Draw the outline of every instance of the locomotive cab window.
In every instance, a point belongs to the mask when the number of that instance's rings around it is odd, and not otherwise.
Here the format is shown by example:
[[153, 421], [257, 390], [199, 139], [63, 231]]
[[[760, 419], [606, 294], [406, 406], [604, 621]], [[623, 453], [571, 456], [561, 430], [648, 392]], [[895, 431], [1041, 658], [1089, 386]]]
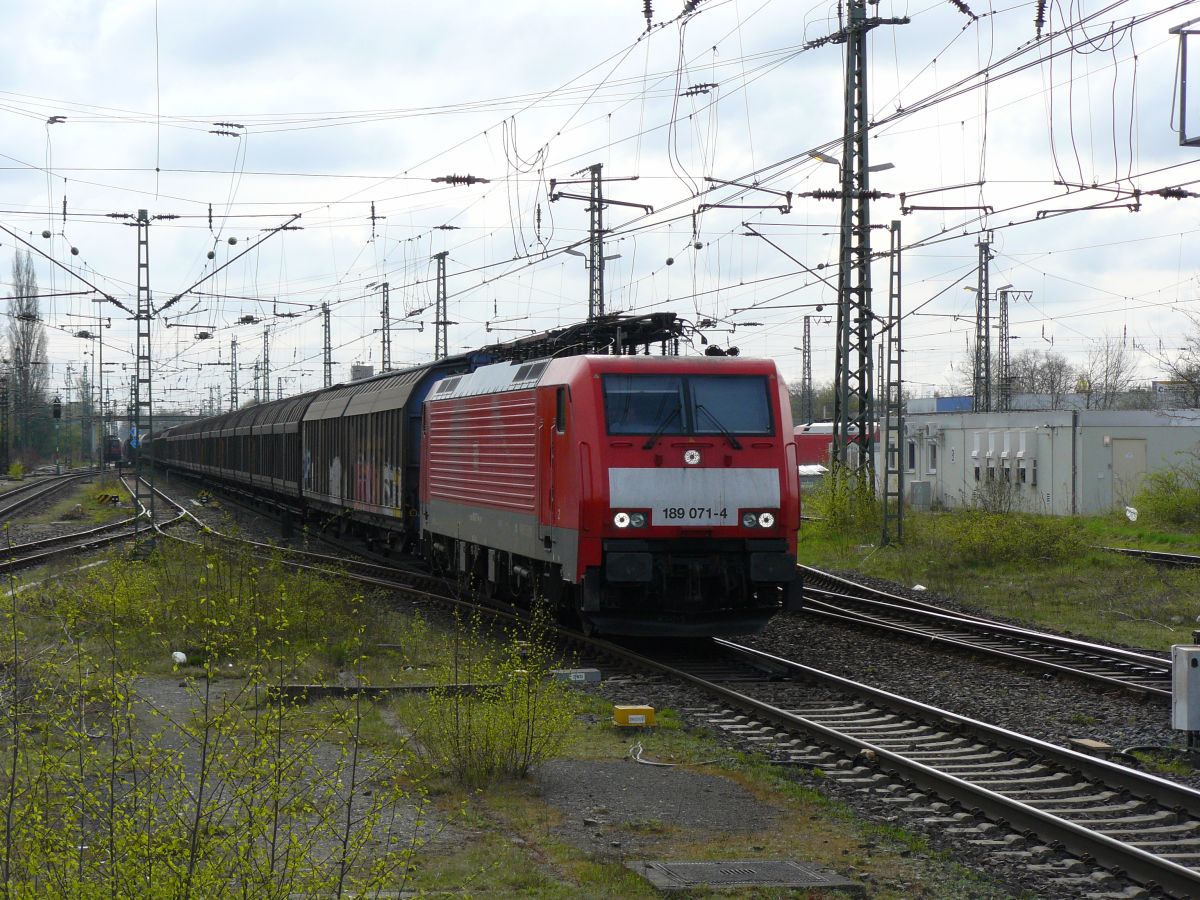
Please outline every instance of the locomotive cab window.
[[557, 387], [556, 392], [555, 423], [555, 431], [559, 434], [565, 433], [566, 427], [566, 387]]
[[689, 389], [692, 426], [696, 434], [718, 434], [726, 432], [744, 435], [771, 435], [773, 431], [766, 378], [761, 376], [687, 376], [685, 380]]
[[603, 386], [607, 430], [610, 435], [637, 435], [650, 434], [671, 435], [714, 434], [769, 435], [774, 433], [767, 380], [764, 376], [604, 375]]
[[605, 375], [603, 381], [606, 420], [608, 433], [614, 435], [632, 435], [652, 433], [659, 430], [664, 434], [685, 434], [683, 380], [680, 376], [638, 375]]

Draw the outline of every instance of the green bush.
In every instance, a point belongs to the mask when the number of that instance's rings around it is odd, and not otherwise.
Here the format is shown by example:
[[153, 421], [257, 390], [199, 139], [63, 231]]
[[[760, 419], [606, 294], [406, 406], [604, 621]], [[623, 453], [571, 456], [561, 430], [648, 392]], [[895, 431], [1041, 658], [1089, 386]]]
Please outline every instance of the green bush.
[[908, 519], [907, 530], [910, 545], [920, 545], [925, 552], [935, 557], [948, 569], [1018, 563], [1025, 561], [1062, 562], [1075, 557], [1087, 547], [1080, 524], [1071, 518], [1017, 513], [998, 513], [975, 509], [964, 509], [951, 512], [913, 516]]
[[805, 514], [815, 519], [811, 524], [804, 526], [831, 537], [856, 538], [868, 533], [874, 537], [881, 525], [881, 509], [870, 481], [849, 470], [835, 466], [827, 475], [805, 493], [803, 499]]
[[23, 478], [25, 471], [23, 464], [19, 461], [13, 461], [8, 468], [8, 478], [15, 480], [20, 480]]
[[1192, 450], [1187, 454], [1184, 462], [1177, 466], [1149, 473], [1133, 502], [1139, 513], [1156, 523], [1177, 526], [1200, 526], [1200, 451]]
[[[258, 557], [174, 548], [135, 562], [121, 560], [76, 579], [63, 578], [25, 593], [0, 595], [0, 666], [15, 689], [0, 690], [0, 823], [0, 897], [9, 898], [377, 896], [406, 888], [423, 835], [428, 800], [424, 789], [408, 775], [410, 751], [360, 693], [326, 700], [316, 710], [284, 698], [283, 689], [305, 668], [308, 648], [321, 648], [331, 627], [343, 654], [352, 655], [346, 629], [362, 644], [361, 603], [333, 582]], [[145, 667], [165, 664], [174, 649], [188, 654], [176, 674], [155, 676]]]
[[[522, 635], [515, 635], [498, 650], [482, 633], [479, 620], [461, 624], [445, 679], [446, 686], [417, 701], [403, 716], [419, 740], [424, 757], [434, 770], [448, 774], [457, 782], [473, 787], [527, 776], [532, 767], [560, 753], [572, 726], [577, 701], [568, 685], [549, 676], [553, 666], [550, 646], [541, 627], [533, 626]], [[460, 690], [460, 684], [474, 687]]]

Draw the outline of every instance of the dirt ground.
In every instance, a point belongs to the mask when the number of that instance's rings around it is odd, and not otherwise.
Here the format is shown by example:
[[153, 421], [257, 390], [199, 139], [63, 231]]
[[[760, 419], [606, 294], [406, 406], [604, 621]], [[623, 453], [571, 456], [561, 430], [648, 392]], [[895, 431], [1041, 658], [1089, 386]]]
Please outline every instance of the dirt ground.
[[772, 807], [756, 799], [748, 790], [728, 778], [677, 768], [664, 768], [627, 761], [562, 759], [546, 763], [533, 777], [534, 792], [546, 803], [565, 813], [559, 832], [564, 840], [584, 851], [623, 856], [652, 849], [654, 833], [678, 829], [697, 829], [705, 831], [752, 832], [771, 825], [779, 813]]

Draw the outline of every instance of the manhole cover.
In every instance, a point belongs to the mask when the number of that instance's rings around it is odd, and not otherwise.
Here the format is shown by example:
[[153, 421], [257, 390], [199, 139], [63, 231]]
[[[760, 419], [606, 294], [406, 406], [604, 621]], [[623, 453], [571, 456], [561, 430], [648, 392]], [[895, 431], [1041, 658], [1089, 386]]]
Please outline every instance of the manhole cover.
[[861, 885], [830, 872], [811, 866], [790, 861], [752, 860], [732, 860], [709, 862], [636, 861], [627, 863], [629, 867], [643, 876], [659, 889], [668, 890], [705, 886], [716, 887], [761, 886], [796, 888], [836, 888], [861, 890]]

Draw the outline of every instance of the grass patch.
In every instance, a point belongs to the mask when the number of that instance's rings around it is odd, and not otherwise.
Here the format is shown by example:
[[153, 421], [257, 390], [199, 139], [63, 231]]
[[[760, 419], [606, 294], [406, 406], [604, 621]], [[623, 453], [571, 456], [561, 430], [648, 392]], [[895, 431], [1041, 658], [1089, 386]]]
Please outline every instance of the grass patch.
[[[12, 896], [214, 896], [361, 895], [402, 890], [510, 897], [654, 897], [657, 892], [620, 864], [636, 848], [637, 858], [797, 858], [848, 873], [850, 866], [873, 873], [873, 897], [1003, 895], [904, 829], [867, 823], [818, 792], [819, 774], [789, 776], [757, 757], [729, 751], [667, 709], [659, 711], [660, 728], [631, 735], [610, 726], [611, 704], [541, 678], [553, 661], [536, 633], [493, 638], [477, 626], [446, 633], [417, 616], [402, 616], [371, 595], [358, 595], [337, 578], [297, 572], [277, 560], [174, 547], [162, 540], [162, 550], [141, 561], [125, 560], [0, 601], [0, 662], [21, 690], [0, 693], [0, 738], [8, 749], [0, 768], [0, 811], [12, 815], [11, 855], [0, 879]], [[639, 822], [607, 824], [598, 848], [571, 843], [562, 833], [575, 813], [550, 806], [538, 793], [534, 755], [492, 777], [478, 779], [477, 757], [467, 754], [465, 774], [441, 761], [457, 752], [437, 736], [451, 716], [472, 720], [448, 741], [522, 750], [541, 740], [529, 720], [563, 726], [561, 752], [585, 759], [621, 760], [638, 739], [648, 757], [733, 779], [779, 814], [756, 830], [713, 832], [662, 815]], [[262, 703], [267, 687], [295, 681], [394, 683], [415, 670], [422, 680], [497, 680], [503, 690], [457, 707], [443, 694], [441, 725], [429, 725], [430, 707], [397, 696], [374, 704], [353, 696], [306, 705]], [[789, 896], [788, 891], [747, 891], [755, 897]], [[188, 663], [175, 667], [169, 655], [186, 651]], [[449, 828], [440, 838], [430, 820]], [[503, 719], [500, 704], [518, 713]]]
[[[566, 683], [550, 677], [549, 672], [558, 664], [544, 627], [534, 625], [510, 634], [508, 640], [498, 646], [484, 635], [481, 621], [457, 622], [446, 659], [435, 682], [448, 687], [399, 699], [397, 708], [402, 719], [411, 723], [430, 773], [440, 772], [471, 788], [528, 776], [532, 767], [561, 753], [570, 731], [578, 696]], [[476, 685], [476, 689], [464, 693], [453, 688], [460, 684]]]
[[1181, 454], [1182, 459], [1176, 465], [1148, 473], [1134, 501], [1134, 506], [1151, 521], [1173, 527], [1194, 529], [1200, 525], [1200, 448]]
[[[689, 826], [686, 821], [653, 819], [621, 821], [600, 813], [600, 823], [583, 830], [600, 834], [591, 844], [579, 832], [581, 810], [549, 806], [539, 794], [536, 782], [507, 782], [480, 794], [451, 788], [443, 798], [444, 807], [465, 806], [464, 828], [479, 835], [468, 845], [422, 864], [415, 879], [419, 885], [438, 885], [474, 872], [486, 862], [486, 894], [501, 897], [655, 897], [659, 894], [619, 863], [621, 858], [709, 860], [724, 859], [796, 859], [845, 873], [852, 867], [872, 873], [871, 896], [898, 900], [915, 895], [935, 897], [1008, 897], [1009, 893], [957, 865], [950, 855], [933, 850], [925, 838], [894, 825], [864, 822], [849, 808], [820, 794], [812, 785], [821, 779], [778, 769], [760, 757], [723, 748], [705, 731], [686, 729], [672, 710], [657, 710], [660, 727], [631, 733], [611, 726], [611, 702], [585, 694], [567, 749], [569, 756], [593, 760], [625, 759], [633, 742], [641, 742], [646, 758], [675, 763], [696, 772], [733, 780], [777, 813], [757, 829], [723, 831]], [[796, 896], [792, 891], [757, 888], [741, 892], [691, 891], [693, 897], [749, 896], [766, 898]]]
[[[105, 524], [112, 521], [130, 517], [133, 513], [131, 496], [120, 482], [114, 480], [107, 480], [98, 486], [94, 484], [80, 484], [66, 491], [48, 507], [36, 515], [25, 517], [22, 522], [29, 524], [48, 524], [63, 521], [68, 521], [85, 527]], [[117, 506], [100, 498], [114, 495], [119, 496], [121, 505]]]
[[1088, 517], [1079, 520], [1083, 533], [1089, 544], [1200, 555], [1200, 531], [1193, 527], [1180, 527], [1162, 523], [1141, 515], [1136, 522], [1130, 522], [1123, 512], [1115, 512], [1105, 516]]
[[1135, 750], [1131, 755], [1141, 763], [1142, 768], [1151, 773], [1176, 776], [1190, 776], [1196, 774], [1196, 769], [1182, 758], [1174, 755], [1165, 755], [1151, 751]]
[[0, 891], [10, 896], [263, 896], [359, 894], [406, 889], [421, 845], [438, 830], [426, 821], [430, 801], [408, 730], [382, 707], [354, 694], [311, 704], [265, 702], [271, 688], [317, 678], [354, 684], [392, 678], [448, 641], [416, 617], [403, 616], [350, 590], [336, 578], [298, 572], [277, 560], [187, 547], [164, 541], [147, 559], [115, 559], [82, 575], [62, 576], [20, 593], [11, 589], [0, 605], [0, 664], [12, 689], [0, 692], [0, 739], [7, 749], [0, 770], [0, 815], [8, 825], [0, 860]]
[[[1113, 518], [1074, 519], [1017, 513], [996, 514], [975, 510], [958, 510], [948, 512], [906, 513], [904, 546], [877, 548], [875, 533], [831, 534], [828, 528], [804, 526], [800, 533], [799, 560], [821, 568], [857, 572], [910, 586], [916, 583], [959, 600], [984, 613], [1004, 616], [1031, 625], [1129, 645], [1161, 650], [1189, 639], [1200, 611], [1200, 571], [1163, 568], [1093, 548], [1098, 533], [1116, 526]], [[1147, 525], [1145, 534], [1160, 533]]]

